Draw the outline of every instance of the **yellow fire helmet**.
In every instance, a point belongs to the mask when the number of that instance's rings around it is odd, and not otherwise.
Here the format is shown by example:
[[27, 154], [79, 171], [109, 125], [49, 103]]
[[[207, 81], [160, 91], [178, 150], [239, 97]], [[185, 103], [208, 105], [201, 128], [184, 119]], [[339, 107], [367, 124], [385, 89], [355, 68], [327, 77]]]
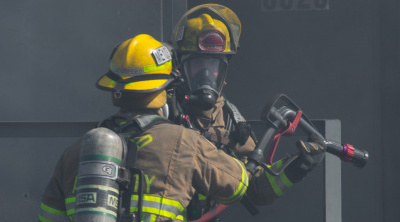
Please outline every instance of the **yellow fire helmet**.
[[171, 41], [178, 53], [183, 54], [187, 53], [194, 54], [198, 53], [201, 54], [236, 54], [239, 46], [239, 41], [241, 30], [241, 25], [240, 21], [234, 12], [228, 8], [224, 6], [216, 4], [202, 4], [191, 9], [182, 16], [175, 28], [173, 32]]
[[164, 45], [149, 35], [145, 34], [141, 34], [125, 41], [115, 47], [111, 56], [110, 67], [109, 72], [105, 74], [98, 80], [96, 85], [99, 89], [116, 92], [139, 93], [151, 93], [159, 91], [163, 89], [175, 79], [171, 76], [172, 66], [172, 56], [169, 49]]

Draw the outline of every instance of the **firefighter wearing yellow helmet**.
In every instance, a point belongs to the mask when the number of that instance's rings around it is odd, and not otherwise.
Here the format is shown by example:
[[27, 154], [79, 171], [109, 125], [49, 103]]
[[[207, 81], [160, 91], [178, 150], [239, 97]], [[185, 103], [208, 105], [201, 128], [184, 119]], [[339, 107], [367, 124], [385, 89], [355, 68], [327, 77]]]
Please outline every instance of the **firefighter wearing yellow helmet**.
[[[143, 108], [161, 108], [166, 102], [166, 93], [162, 90], [175, 79], [171, 76], [172, 68], [172, 59], [170, 50], [152, 37], [145, 34], [143, 34], [128, 40], [115, 47], [111, 57], [110, 66], [110, 70], [98, 80], [96, 85], [99, 89], [111, 91], [113, 92], [114, 103], [118, 106], [139, 106]], [[131, 99], [133, 93], [141, 99]]]
[[185, 91], [186, 101], [191, 106], [201, 110], [208, 110], [212, 108], [221, 94], [224, 84], [227, 72], [229, 56], [236, 53], [238, 49], [238, 43], [241, 27], [240, 21], [232, 11], [226, 7], [214, 4], [206, 4], [194, 8], [183, 15], [181, 19], [178, 23], [172, 36], [172, 43], [177, 52], [179, 63], [182, 66], [180, 70], [185, 80]]
[[[165, 89], [173, 80], [171, 73], [172, 68], [171, 55], [167, 47], [150, 36], [142, 34], [125, 41], [116, 47], [111, 57], [110, 70], [97, 81], [97, 87], [103, 90], [111, 91], [114, 105], [121, 107], [120, 111], [100, 123], [100, 127], [91, 130], [64, 152], [44, 193], [39, 217], [39, 221], [72, 221], [75, 215], [76, 221], [186, 221], [186, 208], [196, 191], [206, 194], [223, 203], [228, 204], [240, 199], [246, 191], [248, 184], [248, 179], [244, 164], [220, 151], [212, 144], [195, 131], [172, 123], [158, 109], [166, 104]], [[110, 164], [100, 165], [108, 158], [103, 155], [81, 155], [78, 150], [87, 150], [87, 143], [99, 145], [106, 150], [108, 145], [123, 151], [122, 157], [113, 165], [116, 158], [109, 158]], [[108, 180], [115, 180], [105, 184], [100, 184], [104, 177], [105, 166], [119, 165], [118, 176]], [[112, 198], [99, 198], [110, 190], [117, 195]], [[87, 183], [88, 177], [96, 177], [95, 186]], [[111, 183], [119, 183], [119, 189], [109, 188]], [[96, 159], [91, 162], [84, 162], [89, 158]], [[85, 198], [92, 194], [92, 199]], [[102, 168], [95, 168], [98, 164]], [[117, 201], [109, 201], [121, 198]], [[92, 169], [88, 168], [92, 164]]]
[[[241, 29], [240, 21], [234, 12], [225, 6], [214, 4], [204, 4], [194, 7], [185, 13], [178, 22], [172, 35], [171, 42], [176, 51], [179, 64], [179, 69], [185, 81], [183, 87], [178, 87], [174, 97], [169, 101], [171, 112], [170, 119], [183, 125], [197, 130], [220, 149], [246, 163], [249, 155], [254, 149], [257, 140], [251, 128], [237, 108], [222, 95], [222, 91], [227, 73], [229, 58], [238, 52]], [[295, 163], [291, 164], [278, 176], [272, 175], [259, 166], [252, 176], [247, 194], [248, 200], [242, 201], [250, 209], [252, 204], [261, 205], [269, 204], [284, 193], [284, 191], [303, 178], [309, 170], [298, 170], [302, 164], [307, 165], [311, 164], [306, 159], [318, 164], [323, 158], [324, 149], [322, 148], [315, 152], [311, 152], [306, 158], [301, 158]], [[191, 206], [203, 206], [195, 212], [221, 212], [212, 208], [219, 201], [214, 201], [210, 198], [205, 198], [201, 196], [192, 200]], [[280, 160], [268, 167], [280, 168], [285, 160]], [[189, 219], [198, 219], [202, 213], [189, 215]], [[304, 146], [299, 146], [300, 150], [307, 150], [308, 144], [303, 143]], [[208, 201], [200, 201], [204, 198]]]

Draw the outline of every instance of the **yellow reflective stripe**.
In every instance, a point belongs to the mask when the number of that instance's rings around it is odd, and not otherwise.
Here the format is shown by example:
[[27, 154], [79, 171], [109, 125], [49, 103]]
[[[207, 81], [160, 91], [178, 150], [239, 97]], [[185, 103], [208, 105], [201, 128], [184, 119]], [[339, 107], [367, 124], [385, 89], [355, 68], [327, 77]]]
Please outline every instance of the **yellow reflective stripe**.
[[72, 209], [67, 210], [67, 215], [74, 215], [75, 213], [75, 208], [70, 208]]
[[280, 178], [285, 185], [285, 187], [286, 185], [289, 189], [293, 184], [286, 175], [285, 172], [283, 172], [279, 175], [280, 177]]
[[238, 160], [234, 158], [234, 159], [240, 166], [242, 170], [242, 177], [238, 187], [234, 194], [227, 198], [225, 197], [219, 197], [217, 198], [219, 202], [224, 203], [231, 203], [243, 196], [247, 189], [248, 185], [248, 178], [246, 169], [243, 166]]
[[74, 215], [75, 213], [75, 208], [70, 208], [72, 209], [67, 210], [67, 215]]
[[69, 197], [71, 198], [66, 198], [65, 201], [66, 204], [75, 203], [76, 201], [76, 197]]
[[[279, 175], [281, 181], [283, 182], [286, 187], [291, 187], [293, 184], [287, 177], [284, 171]], [[279, 169], [281, 168], [283, 164], [283, 160], [279, 160], [280, 161], [277, 161], [276, 165], [278, 170]]]
[[[136, 142], [138, 150], [139, 149], [140, 149], [152, 142], [153, 140], [152, 136], [149, 134], [146, 135], [142, 137]], [[147, 139], [147, 141], [146, 141], [141, 144], [140, 144], [143, 140]]]
[[199, 201], [200, 200], [205, 200], [208, 198], [206, 196], [202, 194], [198, 194]]
[[153, 214], [151, 215], [150, 216], [150, 222], [155, 222], [157, 218], [157, 216]]
[[46, 212], [56, 215], [60, 216], [64, 216], [68, 215], [66, 213], [66, 211], [59, 210], [48, 206], [43, 203], [41, 203], [41, 209]]
[[[270, 183], [274, 192], [277, 196], [279, 196], [283, 195], [285, 189], [291, 187], [293, 184], [287, 177], [285, 173], [283, 172], [278, 176], [280, 177], [274, 176], [272, 175], [267, 172], [265, 172]], [[276, 169], [280, 169], [281, 168], [283, 164], [283, 160], [280, 160], [273, 164], [273, 166], [269, 165], [268, 166], [269, 168], [276, 167]]]
[[52, 207], [48, 206], [43, 203], [41, 203], [41, 206], [40, 211], [38, 217], [39, 217], [39, 221], [46, 222], [56, 222], [54, 221], [61, 222], [65, 222], [69, 221], [65, 211], [56, 209]]
[[[146, 213], [153, 214], [169, 218], [174, 219], [184, 211], [185, 211], [185, 207], [178, 201], [177, 201], [162, 197], [146, 195], [144, 195], [143, 198], [142, 212]], [[138, 195], [132, 195], [131, 198], [131, 205], [130, 212], [137, 212], [138, 210]]]
[[77, 188], [77, 177], [76, 175], [75, 179], [72, 192], [70, 193], [75, 193], [75, 192]]
[[146, 73], [162, 70], [167, 69], [171, 67], [172, 67], [172, 62], [170, 61], [167, 62], [163, 64], [158, 66], [159, 65], [155, 65], [157, 64], [149, 65], [143, 67], [144, 73]]
[[[142, 207], [142, 212], [146, 213], [150, 213], [162, 216], [173, 219], [175, 219], [177, 215], [174, 213], [168, 211], [162, 210], [156, 208], [148, 207]], [[131, 207], [130, 210], [130, 212], [136, 212], [138, 211], [138, 207]]]
[[183, 215], [178, 215], [175, 219], [175, 220], [179, 220], [185, 222], [187, 222], [187, 220], [184, 216], [183, 218]]
[[68, 197], [70, 198], [66, 198], [65, 201], [67, 213], [67, 215], [74, 215], [75, 213], [75, 207], [76, 201], [76, 197]]
[[283, 191], [279, 188], [274, 177], [267, 172], [265, 171], [267, 177], [269, 182], [270, 182], [271, 185], [274, 192], [277, 196], [279, 196], [283, 195]]
[[[181, 212], [185, 210], [185, 208], [179, 201], [177, 201], [170, 199], [162, 197], [152, 196], [148, 195], [144, 195], [143, 200], [146, 201], [150, 201], [164, 204], [168, 205], [173, 206], [179, 209], [180, 213]], [[131, 200], [138, 200], [138, 195], [132, 195], [131, 198]]]

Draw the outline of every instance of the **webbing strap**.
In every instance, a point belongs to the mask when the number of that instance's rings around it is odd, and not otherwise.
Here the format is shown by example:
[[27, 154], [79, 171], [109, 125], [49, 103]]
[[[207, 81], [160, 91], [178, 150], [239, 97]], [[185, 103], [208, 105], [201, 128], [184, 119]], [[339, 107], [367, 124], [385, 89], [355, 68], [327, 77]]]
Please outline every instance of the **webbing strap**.
[[[133, 205], [138, 209], [136, 212], [138, 217], [141, 218], [144, 211], [143, 202], [143, 198], [144, 194], [143, 189], [143, 172], [136, 168], [136, 164], [138, 148], [137, 144], [133, 141], [133, 137], [138, 135], [155, 125], [162, 123], [170, 123], [170, 121], [158, 115], [144, 114], [146, 115], [140, 115], [129, 121], [123, 121], [119, 126], [116, 122], [116, 118], [125, 118], [118, 116], [114, 116], [108, 119], [110, 120], [102, 122], [109, 128], [120, 135], [121, 139], [125, 142], [127, 148], [127, 152], [124, 152], [124, 166], [130, 173], [131, 171], [131, 176], [138, 174], [139, 176], [139, 193], [136, 205]], [[132, 208], [131, 197], [132, 191], [134, 186], [131, 178], [130, 183], [128, 187], [123, 186], [121, 187], [122, 191], [120, 196], [121, 200], [120, 219], [124, 219], [131, 220], [132, 216], [130, 213], [130, 209]], [[127, 135], [125, 137], [121, 135]], [[149, 221], [153, 220], [154, 218], [150, 220]], [[125, 139], [127, 139], [127, 143]]]
[[135, 118], [135, 122], [138, 124], [142, 131], [145, 131], [155, 125], [163, 123], [171, 123], [169, 120], [161, 116], [157, 115], [141, 115]]
[[234, 122], [236, 125], [238, 122], [242, 122], [242, 118], [240, 117], [242, 117], [239, 111], [236, 106], [235, 106], [227, 100], [225, 100], [225, 103], [228, 111], [230, 115], [232, 115]]

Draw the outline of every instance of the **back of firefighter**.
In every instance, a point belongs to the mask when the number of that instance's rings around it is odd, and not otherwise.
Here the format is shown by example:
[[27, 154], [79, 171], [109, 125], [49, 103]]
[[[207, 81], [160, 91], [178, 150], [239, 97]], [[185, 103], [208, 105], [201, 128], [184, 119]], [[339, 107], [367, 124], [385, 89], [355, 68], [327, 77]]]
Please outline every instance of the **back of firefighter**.
[[[142, 208], [142, 217], [139, 221], [185, 221], [186, 208], [193, 196], [196, 190], [217, 200], [222, 203], [231, 203], [240, 199], [247, 189], [248, 182], [247, 173], [242, 163], [221, 151], [197, 132], [171, 123], [164, 119], [162, 110], [166, 102], [166, 93], [165, 88], [174, 80], [171, 75], [172, 66], [170, 53], [164, 45], [148, 35], [142, 34], [123, 42], [115, 48], [111, 57], [110, 71], [101, 77], [96, 84], [98, 88], [112, 92], [113, 104], [120, 108], [119, 112], [107, 119], [119, 127], [132, 122], [146, 122], [141, 130], [124, 131], [123, 135], [127, 143], [135, 143], [137, 148], [135, 165], [126, 168], [134, 167], [144, 172], [144, 192]], [[64, 151], [56, 167], [53, 175], [42, 196], [41, 210], [39, 216], [39, 221], [72, 221], [75, 213], [79, 160], [79, 154], [81, 147], [81, 139]], [[138, 212], [137, 184], [133, 184], [131, 194], [129, 213], [134, 214]], [[133, 177], [132, 183], [138, 183]]]

